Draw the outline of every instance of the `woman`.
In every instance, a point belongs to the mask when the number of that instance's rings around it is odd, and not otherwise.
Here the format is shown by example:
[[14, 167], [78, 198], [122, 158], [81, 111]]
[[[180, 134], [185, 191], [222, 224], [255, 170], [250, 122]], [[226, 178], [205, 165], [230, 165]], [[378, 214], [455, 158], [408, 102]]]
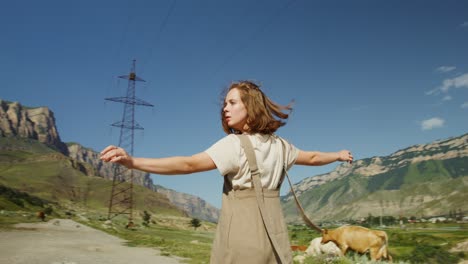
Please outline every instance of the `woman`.
[[232, 84], [227, 91], [221, 111], [222, 128], [228, 135], [217, 142], [205, 151], [191, 156], [181, 156], [162, 158], [139, 158], [129, 156], [123, 149], [110, 145], [101, 152], [101, 159], [106, 162], [118, 163], [130, 168], [145, 171], [150, 173], [170, 175], [195, 173], [216, 169], [224, 176], [223, 199], [221, 213], [211, 255], [211, 263], [292, 263], [292, 259], [286, 226], [279, 201], [279, 190], [286, 170], [294, 164], [314, 166], [327, 164], [337, 161], [352, 162], [353, 157], [349, 151], [329, 152], [303, 151], [274, 134], [277, 129], [285, 124], [288, 114], [284, 111], [291, 111], [291, 105], [283, 106], [275, 103], [266, 96], [255, 83], [248, 81], [241, 81]]

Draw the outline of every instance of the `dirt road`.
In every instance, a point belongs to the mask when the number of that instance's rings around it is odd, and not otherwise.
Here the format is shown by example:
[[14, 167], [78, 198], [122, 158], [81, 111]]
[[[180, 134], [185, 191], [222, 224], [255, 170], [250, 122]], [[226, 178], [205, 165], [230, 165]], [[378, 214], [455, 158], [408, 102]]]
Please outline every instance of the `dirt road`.
[[68, 219], [54, 219], [47, 222], [39, 223], [17, 224], [15, 230], [4, 231], [0, 231], [0, 263], [17, 264], [120, 264], [129, 264], [136, 263], [140, 264], [169, 263], [180, 263], [177, 259], [158, 255], [160, 252], [154, 249], [123, 246], [124, 240], [110, 235], [103, 232], [83, 225]]

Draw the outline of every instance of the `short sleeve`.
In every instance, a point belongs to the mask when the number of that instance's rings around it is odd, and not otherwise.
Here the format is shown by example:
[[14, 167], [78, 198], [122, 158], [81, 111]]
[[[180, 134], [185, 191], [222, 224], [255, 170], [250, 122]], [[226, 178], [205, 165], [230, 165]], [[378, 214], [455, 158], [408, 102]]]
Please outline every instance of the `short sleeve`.
[[286, 149], [285, 153], [286, 153], [285, 161], [286, 165], [286, 169], [289, 170], [295, 163], [298, 157], [299, 153], [299, 149], [294, 146], [294, 145], [290, 143], [286, 140], [281, 138], [280, 140], [283, 142], [283, 145]]
[[225, 176], [232, 173], [236, 173], [239, 169], [239, 165], [240, 145], [239, 140], [233, 135], [228, 135], [218, 141], [210, 147], [204, 152], [208, 154], [215, 164], [221, 175]]

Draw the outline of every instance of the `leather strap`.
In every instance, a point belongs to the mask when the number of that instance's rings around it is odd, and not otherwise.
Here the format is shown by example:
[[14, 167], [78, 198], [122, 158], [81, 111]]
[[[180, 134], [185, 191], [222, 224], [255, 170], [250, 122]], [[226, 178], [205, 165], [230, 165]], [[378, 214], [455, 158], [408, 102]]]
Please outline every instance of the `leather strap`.
[[305, 213], [305, 212], [299, 201], [293, 188], [289, 176], [285, 169], [285, 171], [286, 175], [289, 183], [291, 192], [293, 195], [297, 206], [301, 214], [303, 220], [306, 224], [306, 225], [322, 234], [322, 232], [323, 230], [312, 222]]
[[[285, 144], [282, 139], [280, 139], [283, 149], [283, 155], [285, 162], [285, 164], [283, 164], [283, 169], [288, 181], [290, 186], [290, 190], [293, 195], [296, 204], [298, 208], [302, 218], [306, 225], [322, 234], [323, 230], [312, 222], [306, 214], [298, 199], [296, 194], [293, 188], [291, 181], [287, 172], [286, 150]], [[284, 176], [281, 180], [280, 185], [280, 187], [282, 182], [284, 178]]]
[[245, 153], [247, 158], [248, 163], [250, 168], [252, 180], [256, 195], [259, 210], [268, 236], [272, 244], [273, 248], [280, 259], [282, 263], [289, 263], [284, 259], [284, 255], [280, 251], [281, 249], [276, 239], [272, 233], [272, 229], [270, 219], [272, 218], [268, 217], [268, 212], [266, 211], [262, 193], [262, 187], [261, 182], [259, 177], [259, 173], [258, 169], [257, 162], [252, 144], [248, 136], [244, 135], [238, 135]]

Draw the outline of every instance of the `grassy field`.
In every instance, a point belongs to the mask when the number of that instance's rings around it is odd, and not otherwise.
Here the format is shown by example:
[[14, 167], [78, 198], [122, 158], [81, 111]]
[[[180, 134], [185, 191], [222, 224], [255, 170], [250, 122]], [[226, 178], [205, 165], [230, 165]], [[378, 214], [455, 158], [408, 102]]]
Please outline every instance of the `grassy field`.
[[211, 246], [214, 236], [215, 224], [206, 222], [202, 222], [202, 226], [196, 230], [190, 226], [191, 218], [181, 217], [175, 217], [159, 216], [152, 216], [152, 221], [146, 226], [139, 220], [135, 221], [135, 226], [131, 228], [126, 228], [127, 219], [123, 218], [114, 218], [111, 225], [106, 224], [102, 221], [78, 221], [111, 234], [122, 238], [128, 241], [128, 246], [137, 246], [154, 247], [160, 249], [163, 256], [175, 256], [183, 258], [185, 263], [209, 263]]
[[[70, 217], [79, 222], [127, 240], [128, 246], [137, 246], [154, 247], [160, 249], [163, 255], [181, 257], [185, 263], [208, 263], [210, 254], [211, 246], [214, 236], [215, 224], [202, 221], [202, 226], [195, 230], [190, 225], [190, 218], [172, 216], [152, 215], [150, 223], [146, 226], [142, 224], [142, 220], [140, 216], [135, 217], [135, 226], [131, 228], [126, 228], [127, 219], [123, 217], [117, 217], [113, 219], [111, 224], [106, 224], [103, 212], [69, 213], [62, 211], [55, 211], [49, 219], [57, 217]], [[403, 229], [399, 227], [388, 228], [384, 229], [389, 234], [389, 251], [393, 258], [394, 263], [406, 264], [413, 263], [456, 263], [468, 257], [468, 252], [449, 252], [455, 245], [468, 239], [468, 224], [414, 224]], [[12, 224], [23, 222], [39, 222], [34, 213], [25, 211], [0, 211], [0, 229], [11, 228]], [[352, 252], [343, 258], [328, 259], [323, 257], [307, 257], [304, 263], [326, 263], [341, 264], [364, 263], [383, 263], [369, 261], [367, 256], [361, 256]], [[306, 245], [315, 237], [320, 235], [316, 232], [304, 226], [288, 226], [292, 245]]]
[[[468, 224], [446, 223], [440, 223], [436, 224], [414, 224], [408, 225], [404, 228], [396, 227], [389, 227], [385, 229], [389, 237], [389, 252], [392, 256], [394, 262], [407, 263], [458, 263], [460, 260], [468, 258], [468, 252], [449, 252], [449, 250], [459, 243], [468, 240]], [[314, 238], [321, 235], [309, 228], [301, 226], [290, 226], [289, 230], [292, 244], [301, 245], [306, 245]], [[339, 259], [334, 262], [324, 262], [319, 258], [311, 258], [310, 262], [306, 261], [305, 263], [362, 263], [361, 258], [350, 253], [347, 259]], [[356, 257], [356, 262], [347, 262]]]

